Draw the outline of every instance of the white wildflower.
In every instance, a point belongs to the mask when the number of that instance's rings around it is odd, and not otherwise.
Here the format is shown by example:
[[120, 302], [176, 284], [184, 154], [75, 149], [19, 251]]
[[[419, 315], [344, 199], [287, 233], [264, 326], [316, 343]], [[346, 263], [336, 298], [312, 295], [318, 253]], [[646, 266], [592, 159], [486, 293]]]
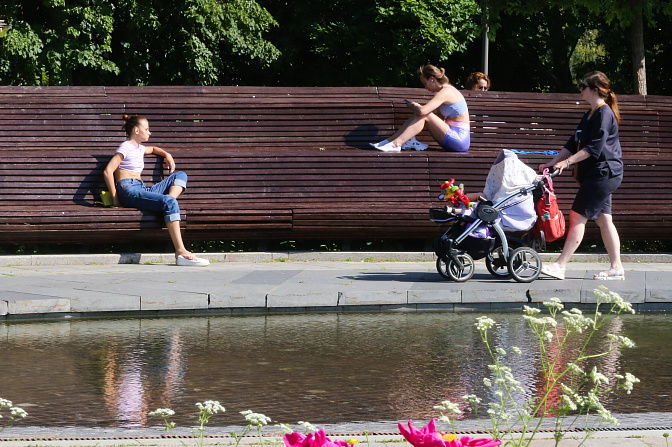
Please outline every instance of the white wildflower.
[[547, 307], [550, 310], [561, 310], [565, 307], [564, 306], [561, 301], [557, 298], [551, 298], [550, 301], [544, 302], [543, 301], [543, 305]]
[[482, 401], [482, 399], [473, 394], [471, 395], [467, 395], [463, 396], [463, 399], [471, 405], [474, 406], [480, 404]]
[[597, 371], [597, 367], [593, 367], [593, 368], [590, 374], [591, 380], [597, 385], [604, 384], [608, 384], [609, 382], [608, 378], [603, 374]]
[[501, 412], [499, 415], [499, 416], [502, 420], [506, 421], [510, 420], [513, 416], [511, 413], [505, 412]]
[[199, 402], [195, 404], [201, 412], [211, 415], [217, 414], [219, 412], [225, 412], [225, 408], [217, 401], [208, 400], [202, 403]]
[[633, 348], [635, 347], [635, 343], [630, 339], [628, 337], [615, 335], [613, 334], [608, 334], [607, 336], [609, 340], [613, 342], [617, 342], [620, 348]]
[[262, 426], [268, 424], [272, 419], [268, 417], [263, 414], [259, 413], [255, 413], [250, 410], [246, 410], [240, 412], [251, 425]]
[[569, 363], [568, 365], [568, 369], [573, 373], [578, 375], [582, 375], [586, 373], [575, 363]]
[[610, 411], [601, 406], [600, 407], [597, 411], [598, 415], [602, 418], [603, 421], [617, 425], [619, 425], [619, 423], [617, 419], [610, 413]]
[[587, 407], [587, 410], [593, 409], [597, 409], [602, 408], [602, 405], [599, 399], [595, 393], [591, 391], [585, 397], [582, 402], [585, 407]]
[[27, 412], [22, 409], [18, 407], [11, 407], [10, 412], [11, 410], [11, 414], [15, 417], [19, 417], [24, 418], [29, 414]]
[[485, 316], [482, 316], [477, 318], [477, 323], [476, 321], [475, 325], [479, 331], [484, 332], [486, 331], [495, 325], [495, 321], [492, 319]]
[[573, 309], [570, 311], [564, 311], [562, 312], [567, 330], [574, 332], [582, 333], [586, 329], [590, 327], [595, 323], [591, 318], [584, 317], [579, 309]]
[[556, 327], [558, 322], [552, 317], [548, 316], [539, 318], [540, 317], [534, 317], [526, 315], [522, 317], [527, 321], [530, 326], [546, 327], [547, 326]]
[[11, 407], [13, 403], [10, 401], [6, 399], [0, 398], [0, 409], [4, 407]]
[[484, 386], [488, 387], [488, 388], [492, 387], [492, 383], [490, 379], [488, 378], [484, 378], [483, 380]]
[[631, 394], [633, 388], [635, 383], [639, 383], [641, 381], [630, 373], [626, 373], [625, 376], [620, 375], [616, 375], [615, 378], [619, 380], [623, 380], [623, 383], [618, 387], [627, 391], [627, 394]]
[[279, 428], [282, 431], [283, 435], [286, 434], [290, 434], [294, 432], [294, 431], [289, 424], [285, 424], [279, 423], [280, 424], [275, 424], [275, 427]]
[[562, 399], [566, 406], [570, 409], [574, 411], [577, 410], [577, 404], [572, 401], [571, 397], [567, 395], [563, 395], [562, 398]]
[[164, 408], [160, 408], [148, 414], [151, 417], [159, 417], [166, 418], [174, 415], [175, 413], [172, 409]]
[[522, 354], [522, 350], [518, 347], [513, 347], [511, 348], [514, 353], [518, 355]]
[[450, 414], [461, 414], [462, 412], [460, 409], [458, 404], [447, 400], [443, 401], [442, 401], [440, 405], [434, 406], [434, 409]]
[[624, 300], [619, 294], [615, 292], [610, 292], [605, 286], [601, 286], [593, 291], [597, 299], [598, 306], [602, 302], [606, 303], [610, 303], [614, 305], [621, 312], [635, 313], [631, 303]]
[[551, 343], [554, 337], [553, 333], [549, 331], [545, 331], [544, 333], [544, 337], [543, 337], [545, 341]]
[[440, 421], [448, 424], [452, 424], [452, 423], [451, 419], [447, 416], [446, 415], [442, 415], [438, 417], [439, 422]]
[[319, 430], [317, 427], [310, 423], [309, 422], [299, 421], [298, 424], [302, 426], [306, 431], [308, 433], [313, 433], [319, 431]]
[[526, 305], [524, 305], [523, 308], [524, 311], [527, 316], [529, 316], [533, 317], [540, 313], [542, 311], [538, 308], [533, 308]]
[[503, 348], [499, 347], [497, 349], [496, 347], [496, 352], [501, 355], [504, 356], [506, 355], [506, 351]]

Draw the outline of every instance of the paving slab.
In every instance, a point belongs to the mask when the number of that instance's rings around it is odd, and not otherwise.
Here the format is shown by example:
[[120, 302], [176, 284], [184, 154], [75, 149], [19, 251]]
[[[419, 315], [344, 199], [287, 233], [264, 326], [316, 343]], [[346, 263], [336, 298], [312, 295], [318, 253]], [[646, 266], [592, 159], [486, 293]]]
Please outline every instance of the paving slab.
[[659, 303], [672, 301], [672, 276], [670, 272], [656, 271], [646, 271], [646, 302]]
[[334, 307], [339, 305], [339, 297], [341, 292], [351, 286], [352, 281], [335, 275], [331, 272], [320, 269], [318, 270], [304, 270], [293, 276], [282, 284], [275, 287], [267, 294], [267, 306], [270, 308], [283, 308], [287, 307], [291, 308], [302, 307]]
[[572, 303], [579, 303], [581, 299], [581, 292], [583, 285], [585, 274], [584, 270], [567, 269], [565, 280], [560, 280], [542, 275], [537, 280], [530, 284], [529, 292], [530, 301], [534, 303], [540, 303], [554, 297], [559, 299], [563, 302]]
[[269, 288], [267, 285], [239, 285], [230, 283], [226, 285], [215, 289], [210, 292], [210, 296], [209, 307], [213, 309], [228, 308], [251, 308], [266, 307], [266, 299]]
[[[620, 294], [643, 311], [664, 311], [672, 309], [672, 263], [652, 263], [636, 262], [625, 264], [626, 281], [592, 281], [592, 274], [605, 268], [604, 264], [585, 262], [570, 262], [566, 280], [561, 281], [543, 276], [530, 284], [494, 277], [488, 273], [484, 262], [476, 261], [476, 274], [468, 282], [456, 283], [445, 279], [436, 272], [434, 260], [403, 260], [391, 262], [373, 262], [368, 257], [358, 261], [290, 261], [291, 253], [265, 253], [253, 256], [237, 255], [240, 261], [217, 261], [204, 268], [180, 268], [171, 263], [111, 264], [75, 264], [76, 256], [66, 262], [49, 264], [47, 256], [40, 258], [36, 265], [15, 265], [8, 261], [0, 264], [0, 316], [6, 320], [20, 314], [42, 316], [51, 314], [120, 311], [136, 312], [141, 311], [210, 310], [220, 312], [268, 312], [299, 308], [303, 311], [327, 309], [344, 310], [452, 310], [458, 312], [480, 312], [517, 309], [528, 303], [537, 304], [555, 296], [565, 303], [594, 303], [593, 290], [603, 284]], [[295, 255], [299, 259], [329, 257], [329, 253]], [[164, 255], [149, 256], [142, 254], [137, 259], [170, 259]], [[108, 258], [88, 257], [88, 261]], [[249, 259], [265, 259], [260, 262], [250, 262]], [[225, 253], [211, 258], [226, 258]], [[404, 256], [394, 254], [399, 260]]]
[[581, 292], [581, 303], [596, 303], [597, 299], [594, 291], [602, 286], [607, 287], [609, 291], [616, 292], [626, 301], [633, 303], [644, 303], [646, 300], [646, 272], [635, 271], [631, 272], [627, 272], [627, 280], [593, 280], [594, 275], [602, 270], [588, 270], [584, 278], [584, 285]]
[[28, 293], [17, 291], [9, 290], [0, 292], [0, 298], [7, 303], [7, 310], [6, 314], [36, 314], [59, 313], [65, 313], [70, 312], [70, 300], [67, 298], [63, 298], [33, 293]]
[[203, 293], [195, 293], [175, 292], [171, 293], [159, 292], [150, 293], [141, 293], [140, 304], [141, 310], [146, 311], [177, 310], [186, 310], [207, 309], [209, 305], [209, 298], [207, 294]]

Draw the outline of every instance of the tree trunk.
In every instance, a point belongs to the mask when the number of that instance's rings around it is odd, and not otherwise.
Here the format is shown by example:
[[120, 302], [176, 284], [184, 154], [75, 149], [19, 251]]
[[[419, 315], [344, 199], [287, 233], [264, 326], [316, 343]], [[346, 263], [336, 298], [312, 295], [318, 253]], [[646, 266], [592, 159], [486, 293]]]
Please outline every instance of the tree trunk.
[[639, 5], [639, 0], [632, 0], [632, 4], [635, 11], [635, 15], [630, 27], [630, 33], [632, 52], [634, 87], [635, 93], [641, 95], [647, 95], [645, 56], [643, 29], [643, 20], [642, 11]]

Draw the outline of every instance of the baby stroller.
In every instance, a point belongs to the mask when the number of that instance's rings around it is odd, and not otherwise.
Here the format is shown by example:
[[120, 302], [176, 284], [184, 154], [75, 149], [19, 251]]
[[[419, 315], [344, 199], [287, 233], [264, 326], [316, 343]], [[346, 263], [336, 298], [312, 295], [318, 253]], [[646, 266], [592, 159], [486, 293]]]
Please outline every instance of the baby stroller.
[[430, 220], [439, 223], [454, 223], [441, 237], [435, 239], [436, 264], [437, 270], [442, 277], [459, 282], [467, 281], [473, 276], [475, 269], [474, 261], [484, 258], [487, 269], [494, 276], [500, 278], [512, 277], [518, 282], [531, 282], [539, 277], [542, 262], [534, 247], [542, 247], [543, 241], [535, 240], [529, 231], [518, 238], [505, 232], [524, 232], [531, 229], [537, 218], [534, 206], [543, 189], [548, 177], [537, 176], [533, 170], [520, 161], [512, 151], [503, 150], [491, 168], [484, 192], [485, 197], [481, 196], [473, 208], [458, 212], [452, 209], [441, 210], [437, 209], [430, 210]]

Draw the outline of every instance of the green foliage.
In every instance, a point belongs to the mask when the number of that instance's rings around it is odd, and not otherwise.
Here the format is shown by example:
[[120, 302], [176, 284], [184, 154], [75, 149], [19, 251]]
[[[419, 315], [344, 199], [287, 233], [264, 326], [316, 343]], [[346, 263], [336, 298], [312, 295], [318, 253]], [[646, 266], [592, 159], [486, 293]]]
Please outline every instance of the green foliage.
[[[259, 0], [278, 21], [279, 27], [270, 37], [282, 51], [282, 56], [263, 80], [268, 84], [320, 86], [361, 85], [399, 85], [420, 86], [415, 72], [420, 65], [429, 62], [442, 66], [450, 54], [466, 50], [467, 44], [480, 36], [480, 8], [475, 0], [462, 0], [449, 2], [437, 0], [336, 0], [327, 3], [302, 0], [291, 2], [280, 2], [273, 0]], [[451, 68], [446, 66], [448, 74], [452, 75]]]
[[220, 84], [314, 86], [399, 86], [420, 87], [415, 71], [419, 65], [429, 62], [444, 67], [451, 80], [460, 87], [470, 72], [481, 69], [481, 29], [486, 23], [490, 31], [490, 74], [494, 90], [575, 92], [577, 82], [588, 70], [599, 69], [607, 73], [617, 93], [633, 93], [631, 48], [629, 26], [638, 15], [642, 14], [649, 81], [648, 94], [670, 94], [670, 58], [665, 56], [670, 38], [672, 3], [662, 0], [450, 0], [334, 0], [328, 3], [305, 0], [70, 0], [22, 0], [0, 3], [0, 15], [11, 28], [0, 41], [0, 83], [36, 85], [113, 85]]
[[243, 73], [266, 67], [279, 56], [279, 51], [262, 35], [277, 24], [269, 13], [252, 0], [118, 0], [103, 0], [92, 2], [85, 0], [22, 0], [12, 5], [0, 5], [0, 16], [4, 17], [13, 28], [0, 43], [0, 83], [37, 85], [146, 84], [210, 84], [239, 82]]

